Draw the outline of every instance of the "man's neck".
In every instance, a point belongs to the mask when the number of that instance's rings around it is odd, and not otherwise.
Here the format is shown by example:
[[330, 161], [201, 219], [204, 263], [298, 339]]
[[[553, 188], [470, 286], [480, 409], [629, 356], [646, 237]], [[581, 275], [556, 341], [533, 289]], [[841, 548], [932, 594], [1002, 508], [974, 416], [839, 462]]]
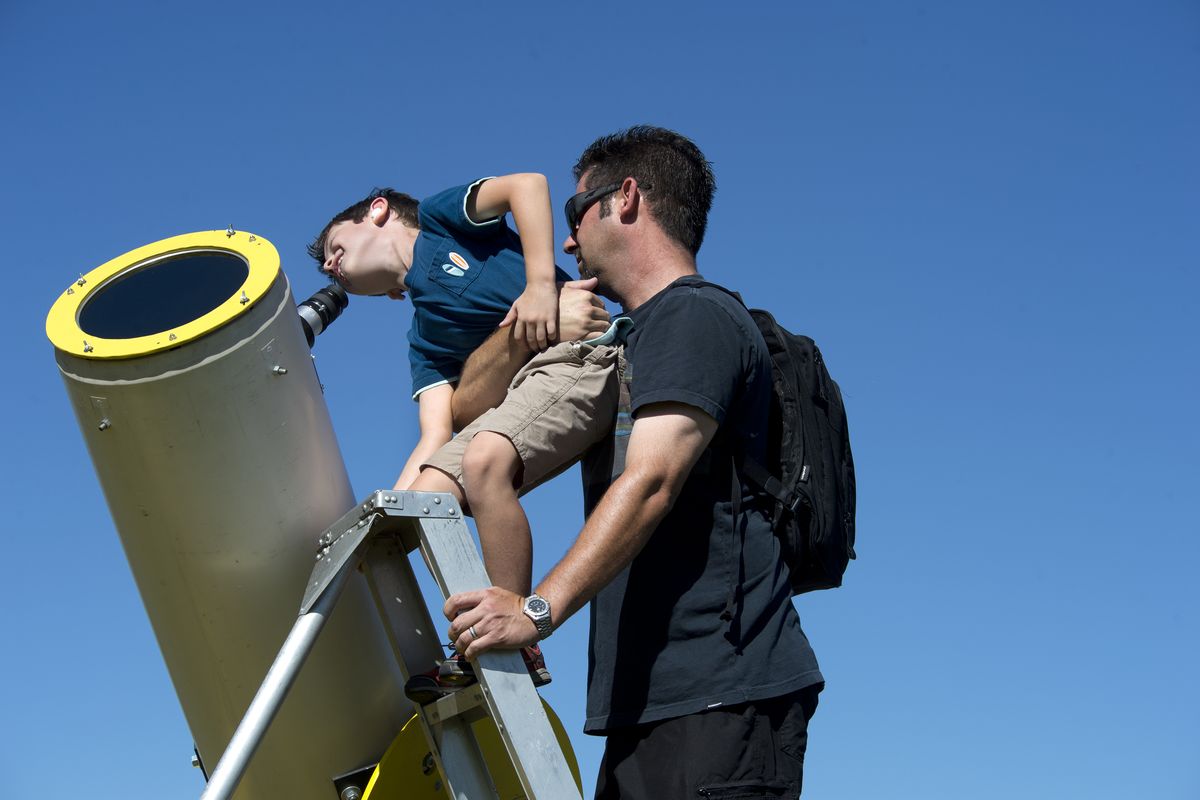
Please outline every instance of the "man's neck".
[[629, 280], [620, 293], [619, 300], [625, 311], [632, 311], [660, 292], [680, 277], [697, 274], [695, 258], [689, 253], [678, 247], [651, 248], [637, 257], [631, 262], [637, 267], [628, 273]]

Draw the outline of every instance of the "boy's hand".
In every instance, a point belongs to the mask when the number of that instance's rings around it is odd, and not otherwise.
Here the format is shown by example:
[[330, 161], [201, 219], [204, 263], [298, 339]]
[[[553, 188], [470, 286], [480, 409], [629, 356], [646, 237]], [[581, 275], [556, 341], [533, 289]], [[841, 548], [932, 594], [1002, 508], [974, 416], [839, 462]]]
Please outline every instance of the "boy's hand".
[[517, 299], [499, 327], [514, 326], [514, 335], [518, 341], [524, 341], [530, 349], [539, 352], [544, 350], [557, 340], [558, 291], [554, 283], [527, 286], [525, 290]]

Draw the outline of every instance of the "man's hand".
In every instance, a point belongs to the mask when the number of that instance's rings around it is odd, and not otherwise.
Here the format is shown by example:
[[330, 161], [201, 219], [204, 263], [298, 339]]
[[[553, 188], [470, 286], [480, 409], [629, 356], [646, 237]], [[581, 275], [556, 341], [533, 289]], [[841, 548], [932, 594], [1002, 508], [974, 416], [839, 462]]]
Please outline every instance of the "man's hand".
[[449, 636], [459, 654], [471, 659], [491, 649], [517, 649], [536, 643], [539, 639], [536, 625], [523, 611], [524, 598], [504, 589], [494, 586], [486, 589], [458, 593], [448, 598], [444, 605], [444, 613], [451, 622]]
[[563, 283], [560, 290], [558, 310], [560, 341], [579, 341], [603, 334], [609, 326], [610, 316], [601, 299], [594, 294], [598, 281], [596, 278]]
[[[519, 340], [506, 328], [492, 334], [466, 361], [458, 386], [452, 393], [452, 414], [454, 429], [459, 431], [488, 409], [498, 406], [504, 399], [508, 386], [519, 369], [529, 361], [531, 354], [523, 340]], [[594, 279], [562, 283], [557, 299], [560, 341], [577, 341], [601, 334], [608, 329], [609, 316], [602, 301], [592, 293], [598, 282]]]
[[555, 283], [529, 284], [524, 291], [516, 300], [498, 327], [502, 328], [512, 325], [515, 338], [525, 343], [531, 350], [539, 352], [544, 350], [557, 340], [558, 292]]

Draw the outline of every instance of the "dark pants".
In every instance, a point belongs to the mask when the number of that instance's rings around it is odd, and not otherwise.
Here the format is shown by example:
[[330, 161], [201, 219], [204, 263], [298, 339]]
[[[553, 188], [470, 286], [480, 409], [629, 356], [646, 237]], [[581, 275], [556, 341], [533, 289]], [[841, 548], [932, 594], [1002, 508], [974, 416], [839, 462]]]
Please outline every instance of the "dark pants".
[[808, 723], [815, 711], [823, 683], [784, 696], [708, 710], [696, 714], [628, 728], [609, 734], [597, 782], [595, 800], [669, 800], [688, 798], [798, 798], [801, 792]]

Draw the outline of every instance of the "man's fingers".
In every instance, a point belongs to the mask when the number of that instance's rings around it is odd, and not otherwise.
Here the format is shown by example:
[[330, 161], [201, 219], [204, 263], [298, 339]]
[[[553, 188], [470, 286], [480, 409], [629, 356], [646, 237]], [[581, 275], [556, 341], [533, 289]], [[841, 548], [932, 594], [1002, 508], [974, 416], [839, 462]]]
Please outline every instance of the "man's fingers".
[[462, 613], [477, 606], [484, 597], [484, 590], [472, 590], [451, 595], [444, 603], [443, 612], [447, 619], [452, 622]]
[[591, 292], [595, 290], [598, 284], [598, 278], [593, 277], [585, 279], [582, 279], [564, 282], [561, 286], [564, 288], [576, 289]]

